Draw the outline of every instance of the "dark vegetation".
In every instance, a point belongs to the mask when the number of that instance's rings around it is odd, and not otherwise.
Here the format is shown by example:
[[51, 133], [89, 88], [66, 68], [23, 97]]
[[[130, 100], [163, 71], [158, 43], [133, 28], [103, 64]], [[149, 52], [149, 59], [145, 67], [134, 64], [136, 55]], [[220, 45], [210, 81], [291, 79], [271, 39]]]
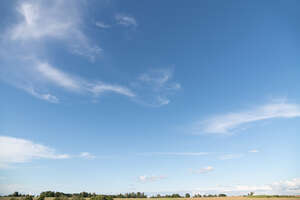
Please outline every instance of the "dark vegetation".
[[[55, 198], [52, 200], [67, 200], [72, 197], [72, 200], [85, 200], [85, 198], [89, 198], [89, 200], [112, 200], [115, 198], [147, 198], [147, 196], [144, 192], [129, 193], [113, 195], [101, 195], [93, 193], [84, 192], [78, 193], [68, 193], [49, 191], [44, 191], [46, 192], [41, 192], [34, 200], [45, 200], [46, 197], [50, 197]], [[158, 194], [150, 197], [153, 198], [191, 198], [192, 196], [188, 193], [186, 193], [183, 197], [179, 194], [170, 194], [162, 195]], [[7, 196], [12, 197], [10, 200], [20, 200], [15, 198], [16, 197], [21, 197], [22, 200], [32, 200], [34, 196], [21, 194], [17, 192], [15, 192], [12, 194]], [[227, 194], [211, 195], [212, 194], [204, 195], [197, 194], [192, 197], [198, 198], [201, 197], [225, 197], [226, 195]]]
[[[22, 194], [18, 192], [13, 192], [15, 193], [5, 196], [7, 197], [11, 197], [10, 200], [45, 200], [46, 197], [50, 197], [55, 198], [52, 200], [86, 200], [86, 198], [89, 198], [89, 200], [112, 200], [115, 198], [147, 198], [147, 196], [144, 192], [129, 193], [113, 195], [105, 195], [93, 193], [84, 192], [78, 193], [68, 193], [49, 191], [44, 191], [46, 192], [41, 192], [40, 195], [35, 196], [26, 194]], [[194, 197], [192, 198], [211, 197], [225, 197], [228, 195], [224, 194], [207, 194], [203, 195], [199, 194], [194, 194], [196, 195], [192, 196], [188, 193], [187, 192], [184, 196], [174, 193], [176, 194], [169, 194], [163, 195], [159, 194], [149, 197], [152, 198], [189, 198]], [[285, 198], [294, 197], [296, 196], [276, 195], [256, 195], [255, 196], [253, 192], [251, 192], [246, 195], [244, 195], [245, 197], [264, 198]]]

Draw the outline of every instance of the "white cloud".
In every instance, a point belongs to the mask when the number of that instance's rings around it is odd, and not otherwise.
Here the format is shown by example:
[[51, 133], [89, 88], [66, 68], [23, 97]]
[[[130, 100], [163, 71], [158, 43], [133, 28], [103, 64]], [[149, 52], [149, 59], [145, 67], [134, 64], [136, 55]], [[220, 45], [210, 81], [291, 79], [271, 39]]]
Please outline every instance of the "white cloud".
[[20, 19], [18, 23], [8, 29], [6, 35], [12, 41], [21, 41], [30, 43], [40, 43], [42, 39], [58, 39], [65, 42], [72, 52], [76, 54], [85, 56], [91, 60], [94, 60], [97, 55], [101, 52], [101, 48], [91, 43], [88, 38], [81, 29], [82, 18], [79, 7], [82, 7], [71, 1], [66, 1], [54, 0], [49, 2], [41, 1], [35, 1], [28, 0], [24, 1], [21, 1], [17, 9]]
[[270, 187], [273, 188], [271, 189], [277, 193], [290, 194], [300, 194], [300, 178], [296, 178], [289, 180], [285, 180], [272, 183]]
[[218, 186], [210, 188], [206, 188], [196, 189], [192, 190], [191, 193], [195, 194], [199, 193], [202, 194], [209, 194], [207, 193], [214, 194], [225, 193], [229, 195], [244, 195], [250, 192], [253, 192], [258, 195], [260, 194], [269, 195], [298, 195], [300, 192], [300, 179], [298, 178], [294, 178], [294, 179], [275, 182], [270, 184], [252, 185], [242, 185], [222, 186]]
[[284, 101], [278, 102], [274, 101], [274, 102], [248, 110], [243, 111], [239, 112], [235, 112], [222, 115], [218, 115], [201, 122], [202, 123], [194, 125], [194, 131], [200, 131], [208, 133], [214, 133], [221, 134], [233, 132], [242, 127], [242, 125], [259, 121], [264, 120], [278, 118], [294, 118], [300, 116], [300, 105], [287, 103]]
[[59, 154], [53, 149], [43, 145], [35, 143], [31, 141], [23, 139], [5, 136], [0, 136], [0, 165], [6, 166], [12, 163], [22, 163], [31, 161], [33, 159], [37, 159], [41, 158], [48, 159], [65, 159], [71, 157], [67, 154]]
[[98, 95], [104, 92], [109, 91], [117, 93], [130, 97], [134, 97], [135, 95], [129, 88], [117, 85], [113, 85], [101, 83], [102, 82], [98, 82], [94, 84], [88, 84], [89, 87], [88, 90], [96, 95]]
[[67, 73], [60, 70], [46, 62], [36, 61], [32, 61], [32, 70], [26, 69], [31, 71], [31, 76], [26, 78], [30, 80], [30, 84], [26, 84], [22, 83], [16, 86], [24, 90], [30, 94], [40, 99], [48, 101], [52, 103], [58, 103], [59, 101], [57, 97], [50, 94], [49, 93], [43, 94], [36, 89], [35, 86], [38, 85], [41, 87], [46, 83], [46, 85], [54, 86], [68, 90], [68, 91], [83, 94], [85, 93], [93, 95], [98, 96], [103, 93], [107, 92], [111, 92], [123, 95], [130, 97], [134, 97], [136, 95], [128, 88], [120, 85], [103, 83], [99, 81], [93, 82]]
[[259, 151], [260, 150], [252, 149], [254, 150], [250, 150], [247, 152], [252, 153], [258, 153]]
[[80, 90], [81, 88], [79, 82], [65, 73], [55, 68], [47, 63], [45, 63], [39, 62], [41, 63], [37, 63], [36, 68], [40, 75], [41, 75], [48, 80], [59, 86], [63, 87], [67, 89], [74, 90]]
[[17, 10], [23, 18], [17, 25], [12, 28], [11, 33], [11, 39], [16, 40], [20, 40], [39, 39], [43, 37], [64, 37], [74, 25], [73, 21], [67, 18], [59, 20], [58, 16], [54, 16], [57, 11], [50, 9], [46, 9], [42, 7], [42, 5], [28, 1], [24, 1], [18, 6]]
[[150, 176], [144, 175], [143, 176], [139, 176], [138, 179], [140, 181], [144, 183], [148, 182], [152, 182], [161, 180], [166, 179], [166, 176], [152, 176], [154, 175]]
[[96, 158], [96, 156], [91, 154], [92, 153], [87, 152], [84, 152], [80, 153], [79, 157], [86, 159], [92, 159]]
[[180, 89], [181, 89], [181, 85], [178, 83], [171, 80], [173, 75], [173, 74], [172, 70], [168, 69], [160, 69], [156, 70], [152, 70], [146, 73], [141, 74], [138, 78], [138, 81], [133, 83], [132, 86], [136, 90], [140, 91], [136, 101], [138, 101], [142, 102], [144, 104], [151, 106], [160, 106], [169, 104], [170, 102], [169, 96], [173, 95], [176, 92]]
[[53, 103], [59, 103], [59, 99], [55, 96], [52, 95], [48, 93], [44, 94], [37, 92], [33, 87], [27, 86], [19, 86], [30, 94], [37, 98], [48, 101], [48, 102]]
[[106, 29], [111, 27], [112, 26], [99, 21], [98, 21], [94, 24], [98, 27], [101, 28]]
[[204, 167], [200, 169], [196, 170], [191, 170], [192, 173], [198, 174], [202, 174], [210, 172], [214, 170], [215, 169], [211, 166], [206, 166], [208, 167]]
[[236, 159], [240, 158], [244, 156], [243, 154], [226, 154], [219, 157], [220, 160], [229, 160]]
[[135, 27], [138, 26], [138, 25], [135, 18], [131, 16], [123, 14], [119, 14], [115, 15], [115, 18], [118, 24], [120, 24], [120, 25], [128, 27], [131, 26]]
[[[93, 44], [83, 30], [83, 13], [81, 10], [84, 6], [79, 2], [55, 0], [51, 1], [41, 1], [26, 0], [18, 2], [16, 10], [18, 16], [15, 23], [10, 26], [4, 28], [5, 31], [1, 39], [0, 58], [8, 66], [1, 68], [0, 78], [16, 87], [25, 91], [35, 97], [53, 103], [57, 103], [61, 102], [61, 97], [57, 95], [56, 88], [67, 90], [69, 92], [96, 97], [104, 93], [110, 92], [124, 95], [141, 104], [152, 106], [160, 106], [170, 104], [170, 96], [181, 88], [180, 84], [171, 81], [172, 73], [170, 70], [158, 70], [149, 72], [142, 75], [134, 82], [130, 82], [131, 86], [120, 85], [116, 83], [105, 83], [100, 80], [92, 80], [66, 72], [47, 58], [47, 51], [51, 51], [47, 44], [54, 44], [63, 50], [60, 45], [68, 47], [73, 53], [87, 57], [93, 61], [101, 51], [101, 48]], [[119, 24], [126, 26], [137, 26], [137, 22], [133, 17], [123, 14], [119, 14], [115, 16]], [[96, 25], [104, 28], [110, 26], [98, 21]]]

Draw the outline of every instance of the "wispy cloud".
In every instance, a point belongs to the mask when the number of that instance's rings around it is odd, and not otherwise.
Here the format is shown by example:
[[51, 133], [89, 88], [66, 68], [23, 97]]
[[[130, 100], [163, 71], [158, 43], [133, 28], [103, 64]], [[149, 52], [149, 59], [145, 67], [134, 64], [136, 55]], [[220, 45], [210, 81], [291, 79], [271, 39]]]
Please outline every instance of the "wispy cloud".
[[100, 81], [93, 81], [77, 76], [64, 72], [56, 67], [46, 62], [40, 61], [34, 59], [30, 61], [29, 67], [25, 67], [24, 70], [28, 73], [24, 73], [22, 77], [25, 81], [21, 81], [17, 80], [13, 81], [13, 79], [9, 80], [17, 87], [23, 90], [37, 98], [48, 101], [52, 103], [59, 103], [59, 98], [53, 95], [48, 92], [43, 92], [49, 88], [60, 88], [76, 94], [86, 94], [91, 95], [96, 97], [104, 93], [110, 92], [130, 97], [134, 97], [135, 93], [125, 86], [121, 86], [117, 84], [112, 84], [104, 83]]
[[98, 21], [94, 24], [98, 27], [104, 29], [111, 28], [111, 25], [106, 24], [100, 21]]
[[17, 8], [17, 12], [21, 17], [18, 22], [7, 30], [6, 35], [10, 40], [19, 42], [20, 40], [29, 44], [33, 43], [40, 44], [42, 39], [59, 39], [65, 43], [73, 53], [85, 56], [91, 60], [94, 60], [95, 58], [101, 51], [100, 47], [91, 43], [88, 38], [81, 29], [81, 19], [79, 5], [76, 3], [68, 1], [64, 1], [54, 0], [50, 2], [25, 0], [27, 1], [21, 1]]
[[67, 89], [76, 91], [81, 89], [81, 85], [80, 85], [79, 81], [67, 74], [61, 71], [56, 68], [45, 62], [40, 62], [36, 63], [36, 69], [39, 75], [43, 76], [45, 79], [51, 82], [56, 85]]
[[103, 83], [99, 81], [93, 82], [76, 77], [61, 71], [47, 63], [43, 63], [39, 62], [38, 64], [37, 62], [37, 69], [40, 74], [40, 75], [45, 76], [43, 77], [56, 85], [72, 91], [83, 92], [89, 92], [95, 95], [98, 95], [104, 92], [112, 92], [120, 94], [131, 97], [135, 96], [135, 95], [131, 90], [127, 88], [122, 86]]
[[252, 149], [254, 150], [250, 150], [247, 152], [252, 153], [258, 153], [259, 151], [260, 150]]
[[49, 147], [39, 144], [32, 142], [33, 141], [23, 139], [5, 136], [0, 136], [0, 145], [1, 149], [0, 154], [0, 166], [7, 166], [12, 163], [21, 163], [28, 162], [34, 159], [41, 159], [39, 158], [48, 159], [63, 159], [70, 158], [70, 155], [66, 154], [59, 154], [53, 149]]
[[[172, 76], [172, 71], [167, 69], [155, 70], [145, 73], [132, 81], [129, 81], [129, 84], [107, 83], [100, 80], [91, 80], [88, 78], [68, 72], [56, 63], [48, 59], [47, 52], [52, 50], [48, 46], [54, 42], [58, 46], [63, 48], [66, 47], [73, 53], [87, 57], [91, 60], [95, 59], [102, 49], [91, 41], [84, 32], [82, 26], [83, 13], [81, 10], [80, 2], [54, 0], [50, 2], [27, 0], [17, 2], [16, 13], [16, 22], [9, 26], [5, 27], [0, 42], [0, 58], [5, 64], [4, 68], [0, 68], [0, 78], [10, 84], [25, 91], [35, 97], [53, 103], [58, 103], [62, 101], [57, 89], [62, 89], [75, 94], [92, 96], [93, 100], [103, 93], [113, 93], [123, 95], [129, 97], [134, 101], [149, 106], [160, 106], [169, 104], [171, 100], [168, 98], [181, 88], [180, 84], [171, 80]], [[114, 16], [120, 25], [129, 26], [137, 26], [136, 20], [131, 16], [121, 14]], [[97, 21], [96, 26], [104, 28], [108, 28], [109, 25]]]
[[138, 179], [139, 181], [144, 183], [148, 182], [152, 182], [162, 180], [168, 178], [165, 176], [153, 176], [155, 175], [150, 176], [146, 175], [141, 175], [143, 176], [139, 176]]
[[138, 24], [135, 18], [131, 16], [124, 14], [117, 14], [116, 13], [115, 18], [118, 24], [122, 25], [123, 26], [130, 27], [130, 26], [134, 27], [138, 26]]
[[242, 125], [259, 121], [264, 120], [278, 118], [291, 118], [300, 117], [300, 105], [288, 103], [284, 100], [277, 101], [273, 101], [273, 102], [244, 111], [234, 112], [226, 114], [217, 115], [213, 117], [196, 124], [193, 127], [193, 132], [200, 132], [222, 134], [231, 133], [242, 127]]
[[204, 167], [200, 169], [195, 170], [191, 170], [192, 173], [198, 174], [202, 174], [210, 172], [211, 172], [215, 169], [211, 166], [206, 166], [208, 167]]
[[136, 99], [144, 104], [151, 106], [160, 106], [165, 105], [170, 103], [170, 99], [169, 97], [182, 88], [181, 87], [181, 86], [178, 82], [172, 81], [173, 73], [173, 71], [169, 69], [165, 68], [164, 69], [160, 69], [152, 70], [146, 73], [144, 73], [139, 76], [137, 81], [132, 83], [132, 87], [136, 90], [139, 91], [139, 95]]
[[55, 96], [50, 94], [51, 93], [41, 93], [37, 91], [32, 86], [20, 85], [18, 86], [30, 94], [37, 98], [47, 101], [51, 103], [59, 103], [59, 99]]
[[83, 152], [79, 154], [79, 157], [86, 159], [95, 159], [96, 157], [96, 156], [88, 152]]

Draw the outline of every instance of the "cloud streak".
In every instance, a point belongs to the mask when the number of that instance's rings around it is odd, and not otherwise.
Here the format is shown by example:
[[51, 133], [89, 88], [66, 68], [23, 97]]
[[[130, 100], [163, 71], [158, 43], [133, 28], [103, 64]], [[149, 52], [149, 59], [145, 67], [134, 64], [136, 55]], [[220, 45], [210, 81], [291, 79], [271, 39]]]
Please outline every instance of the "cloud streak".
[[100, 47], [91, 43], [88, 38], [81, 29], [81, 17], [79, 9], [80, 6], [73, 2], [69, 1], [62, 1], [56, 0], [49, 2], [27, 0], [29, 1], [23, 1], [18, 5], [17, 9], [20, 19], [17, 23], [9, 28], [6, 33], [6, 38], [8, 38], [12, 41], [20, 41], [30, 43], [40, 43], [42, 39], [57, 39], [65, 42], [71, 51], [76, 54], [84, 56], [93, 61], [102, 50]]
[[21, 163], [28, 162], [34, 159], [65, 159], [70, 158], [70, 155], [66, 154], [59, 154], [53, 149], [49, 147], [39, 144], [33, 142], [28, 140], [17, 138], [5, 136], [0, 136], [0, 166], [8, 166], [9, 164], [16, 163]]
[[116, 14], [115, 17], [115, 19], [117, 22], [119, 24], [126, 27], [134, 27], [138, 26], [138, 24], [135, 18], [131, 16], [124, 14]]
[[81, 152], [79, 155], [79, 157], [86, 159], [95, 159], [96, 157], [96, 156], [88, 152]]
[[296, 104], [287, 103], [284, 101], [280, 102], [274, 102], [248, 110], [238, 112], [234, 112], [226, 114], [218, 115], [203, 121], [197, 124], [194, 131], [199, 131], [207, 133], [224, 134], [233, 132], [240, 128], [243, 125], [260, 121], [265, 120], [279, 118], [291, 118], [300, 117], [300, 105]]
[[87, 92], [91, 93], [95, 95], [98, 95], [105, 92], [112, 92], [131, 97], [134, 97], [135, 95], [131, 90], [127, 88], [122, 86], [103, 83], [99, 81], [93, 82], [80, 78], [76, 78], [76, 77], [61, 71], [47, 63], [38, 62], [36, 66], [37, 71], [47, 80], [56, 85], [63, 88], [67, 89], [71, 91], [82, 92]]
[[139, 93], [139, 94], [136, 99], [138, 101], [146, 105], [150, 106], [157, 107], [169, 104], [171, 100], [170, 101], [170, 96], [174, 95], [175, 93], [181, 89], [181, 85], [178, 82], [172, 81], [173, 75], [173, 71], [167, 68], [163, 68], [161, 69], [151, 70], [146, 73], [141, 74], [138, 78], [137, 81], [132, 83], [131, 85], [133, 89]]
[[94, 24], [98, 27], [104, 29], [111, 28], [111, 25], [106, 24], [100, 21], [98, 21]]

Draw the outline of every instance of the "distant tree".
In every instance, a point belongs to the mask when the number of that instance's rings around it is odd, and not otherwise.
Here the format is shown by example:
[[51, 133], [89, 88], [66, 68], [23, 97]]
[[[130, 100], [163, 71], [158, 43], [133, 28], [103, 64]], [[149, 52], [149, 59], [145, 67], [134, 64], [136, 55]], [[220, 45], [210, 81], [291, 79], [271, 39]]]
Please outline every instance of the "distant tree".
[[201, 198], [203, 196], [200, 194], [196, 194], [192, 197], [197, 198]]
[[224, 194], [220, 194], [217, 196], [222, 197], [226, 197], [228, 195]]
[[186, 198], [190, 198], [191, 195], [188, 193], [186, 193], [185, 196]]
[[113, 200], [113, 197], [110, 195], [95, 195], [97, 196], [93, 196], [89, 199], [92, 200]]
[[15, 191], [17, 192], [15, 192], [9, 196], [18, 197], [22, 195], [18, 193], [20, 192]]
[[41, 191], [40, 196], [49, 197], [55, 197], [55, 192], [51, 191], [44, 191], [46, 192], [42, 192]]
[[30, 195], [26, 195], [26, 196], [21, 199], [23, 200], [33, 200], [33, 196]]
[[250, 192], [249, 194], [248, 192], [248, 196], [253, 196], [254, 194], [254, 192]]
[[36, 200], [45, 200], [45, 196], [39, 195]]
[[72, 198], [72, 200], [85, 200], [85, 198], [80, 195], [73, 195]]
[[57, 196], [59, 197], [55, 197], [54, 200], [68, 200], [68, 197], [66, 196]]
[[81, 192], [80, 195], [81, 197], [85, 197], [85, 198], [90, 196], [92, 196], [88, 194], [90, 193], [85, 192]]

